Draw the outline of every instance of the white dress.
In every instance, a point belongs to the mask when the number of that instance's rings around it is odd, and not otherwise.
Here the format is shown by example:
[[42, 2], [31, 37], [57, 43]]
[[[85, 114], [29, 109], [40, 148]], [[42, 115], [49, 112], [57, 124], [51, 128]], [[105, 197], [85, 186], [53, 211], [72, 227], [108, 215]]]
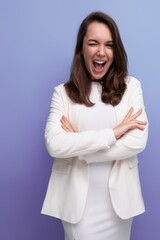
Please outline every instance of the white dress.
[[[89, 178], [89, 185], [86, 204], [83, 216], [81, 220], [77, 224], [72, 224], [62, 221], [64, 229], [65, 235], [65, 240], [119, 240], [130, 240], [130, 232], [132, 223], [132, 219], [124, 220], [120, 219], [115, 213], [111, 201], [108, 186], [109, 175], [113, 165], [114, 161], [98, 163], [98, 158], [97, 163], [93, 163], [88, 165]], [[92, 89], [90, 97], [90, 100], [96, 104], [92, 107], [86, 107], [84, 112], [81, 113], [80, 122], [80, 130], [84, 131], [87, 130], [99, 130], [108, 127], [113, 128], [116, 124], [116, 118], [114, 108], [109, 104], [104, 104], [101, 100], [101, 86], [99, 82], [92, 82]]]

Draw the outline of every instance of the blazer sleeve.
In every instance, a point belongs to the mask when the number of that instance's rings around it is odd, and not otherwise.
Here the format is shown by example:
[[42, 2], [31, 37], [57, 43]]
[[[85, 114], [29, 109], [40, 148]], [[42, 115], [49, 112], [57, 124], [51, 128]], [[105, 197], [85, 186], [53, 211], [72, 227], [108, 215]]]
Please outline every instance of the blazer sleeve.
[[[91, 163], [100, 161], [104, 162], [105, 161], [120, 160], [127, 159], [136, 155], [144, 150], [146, 146], [148, 135], [148, 122], [147, 125], [143, 131], [136, 129], [132, 130], [127, 133], [113, 144], [107, 151], [101, 151], [94, 154], [94, 156], [92, 155], [87, 156], [85, 160], [88, 162], [86, 163]], [[142, 113], [137, 119], [144, 121], [148, 121], [146, 114], [144, 105], [143, 96], [141, 85], [139, 81], [135, 79], [134, 83], [133, 83], [129, 93], [130, 93], [128, 108], [133, 107], [135, 112], [139, 110], [139, 109], [143, 109]]]
[[112, 129], [108, 128], [98, 131], [88, 131], [72, 133], [73, 132], [66, 132], [62, 129], [60, 121], [62, 115], [66, 115], [65, 101], [70, 101], [64, 89], [64, 86], [60, 85], [55, 88], [53, 95], [51, 100], [50, 111], [46, 125], [45, 132], [45, 140], [47, 149], [49, 154], [53, 157], [61, 158], [65, 158], [85, 155], [94, 153], [101, 150], [109, 149], [111, 145], [115, 143], [116, 139], [114, 133]]

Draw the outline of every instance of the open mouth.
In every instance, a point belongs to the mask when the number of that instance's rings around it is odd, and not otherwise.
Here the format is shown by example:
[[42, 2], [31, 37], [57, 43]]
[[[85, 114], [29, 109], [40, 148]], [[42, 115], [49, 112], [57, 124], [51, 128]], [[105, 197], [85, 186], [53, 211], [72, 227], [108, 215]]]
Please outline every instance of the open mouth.
[[93, 64], [96, 69], [99, 70], [103, 69], [104, 65], [105, 67], [106, 61], [99, 61], [93, 60]]

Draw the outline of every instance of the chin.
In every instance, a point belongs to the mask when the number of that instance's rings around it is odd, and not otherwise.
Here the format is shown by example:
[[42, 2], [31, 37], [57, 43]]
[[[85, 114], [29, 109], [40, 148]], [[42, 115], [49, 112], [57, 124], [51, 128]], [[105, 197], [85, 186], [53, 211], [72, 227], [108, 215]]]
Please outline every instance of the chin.
[[99, 73], [95, 74], [95, 73], [91, 71], [90, 73], [92, 81], [93, 80], [97, 80], [97, 81], [102, 79], [106, 74], [108, 70], [107, 68], [107, 71], [102, 72], [104, 73], [101, 73], [97, 74]]
[[94, 80], [98, 80], [97, 81], [102, 79], [105, 75], [107, 73], [100, 75], [96, 76], [98, 75], [92, 75], [92, 77], [90, 77]]

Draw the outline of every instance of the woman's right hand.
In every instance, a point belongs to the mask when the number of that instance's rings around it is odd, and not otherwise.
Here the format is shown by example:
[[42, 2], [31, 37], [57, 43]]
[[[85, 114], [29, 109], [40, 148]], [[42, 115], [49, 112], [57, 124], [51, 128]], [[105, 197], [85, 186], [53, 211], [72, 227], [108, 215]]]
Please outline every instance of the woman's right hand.
[[75, 131], [68, 119], [63, 115], [60, 120], [62, 128], [67, 132], [75, 132]]
[[120, 138], [129, 131], [134, 129], [138, 129], [143, 131], [144, 130], [146, 125], [148, 124], [146, 123], [148, 122], [144, 121], [137, 120], [137, 117], [142, 113], [142, 109], [141, 109], [134, 114], [133, 113], [134, 110], [132, 106], [121, 123], [119, 124], [114, 128], [113, 129], [116, 139], [119, 139]]

